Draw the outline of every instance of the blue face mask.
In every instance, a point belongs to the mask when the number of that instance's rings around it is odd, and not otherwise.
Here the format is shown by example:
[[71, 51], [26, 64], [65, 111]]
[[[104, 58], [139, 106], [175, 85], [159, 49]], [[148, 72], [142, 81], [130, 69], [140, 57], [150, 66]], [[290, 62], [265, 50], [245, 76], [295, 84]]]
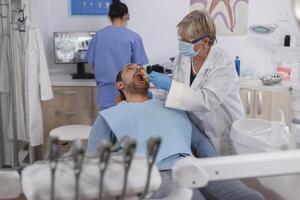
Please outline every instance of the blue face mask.
[[194, 50], [194, 46], [195, 44], [188, 43], [183, 41], [179, 41], [179, 45], [178, 46], [179, 52], [183, 55], [188, 57], [192, 57], [196, 56], [199, 52], [197, 52]]

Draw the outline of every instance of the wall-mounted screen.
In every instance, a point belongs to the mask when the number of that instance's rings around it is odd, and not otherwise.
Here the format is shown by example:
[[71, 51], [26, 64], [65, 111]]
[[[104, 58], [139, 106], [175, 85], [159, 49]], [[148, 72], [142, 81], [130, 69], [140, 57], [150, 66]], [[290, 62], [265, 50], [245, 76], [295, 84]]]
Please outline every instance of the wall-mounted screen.
[[54, 35], [54, 44], [55, 62], [56, 64], [73, 63], [85, 63], [86, 61], [84, 58], [87, 50], [94, 34], [96, 33], [94, 32], [55, 32]]

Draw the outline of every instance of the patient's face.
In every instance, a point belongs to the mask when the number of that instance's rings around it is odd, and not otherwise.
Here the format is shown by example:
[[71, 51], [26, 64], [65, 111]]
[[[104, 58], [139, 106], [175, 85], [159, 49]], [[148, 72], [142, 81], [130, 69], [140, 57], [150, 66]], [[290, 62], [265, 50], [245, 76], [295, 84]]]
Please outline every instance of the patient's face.
[[147, 94], [149, 87], [149, 80], [148, 75], [144, 68], [140, 65], [136, 64], [132, 64], [128, 65], [123, 68], [122, 77], [122, 81], [124, 84], [124, 88], [125, 92], [127, 91], [131, 93], [136, 93]]

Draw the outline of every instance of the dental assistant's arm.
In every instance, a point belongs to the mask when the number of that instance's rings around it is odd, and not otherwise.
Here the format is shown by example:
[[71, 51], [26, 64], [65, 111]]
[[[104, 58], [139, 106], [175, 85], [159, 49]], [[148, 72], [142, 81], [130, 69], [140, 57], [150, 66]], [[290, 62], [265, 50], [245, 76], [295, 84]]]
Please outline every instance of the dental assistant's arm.
[[98, 114], [98, 116], [92, 127], [88, 141], [88, 143], [87, 152], [88, 156], [93, 156], [97, 149], [98, 145], [99, 144], [101, 140], [106, 140], [110, 142], [113, 142], [112, 132], [110, 128], [105, 120], [101, 115], [102, 114]]
[[166, 103], [166, 107], [175, 108], [188, 111], [201, 112], [205, 112], [213, 110], [217, 108], [224, 100], [230, 92], [234, 89], [235, 85], [235, 79], [236, 77], [232, 63], [230, 63], [219, 66], [211, 72], [204, 84], [199, 88], [193, 89], [189, 86], [175, 80], [172, 81], [169, 93], [167, 99]]

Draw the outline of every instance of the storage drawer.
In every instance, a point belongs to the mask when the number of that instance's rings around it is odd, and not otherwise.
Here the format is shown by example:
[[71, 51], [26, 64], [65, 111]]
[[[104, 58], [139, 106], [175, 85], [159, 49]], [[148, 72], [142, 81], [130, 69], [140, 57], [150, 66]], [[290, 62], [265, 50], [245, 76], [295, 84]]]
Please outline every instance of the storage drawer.
[[78, 124], [91, 125], [92, 123], [92, 115], [91, 108], [85, 108], [67, 107], [61, 108], [49, 107], [45, 107], [44, 117], [44, 124], [46, 124], [46, 127], [53, 128], [60, 126], [72, 124]]
[[92, 89], [89, 87], [53, 87], [54, 98], [48, 102], [47, 103], [48, 106], [55, 107], [92, 107]]

